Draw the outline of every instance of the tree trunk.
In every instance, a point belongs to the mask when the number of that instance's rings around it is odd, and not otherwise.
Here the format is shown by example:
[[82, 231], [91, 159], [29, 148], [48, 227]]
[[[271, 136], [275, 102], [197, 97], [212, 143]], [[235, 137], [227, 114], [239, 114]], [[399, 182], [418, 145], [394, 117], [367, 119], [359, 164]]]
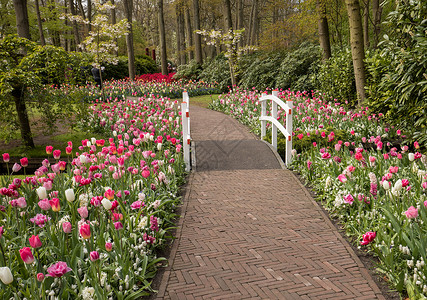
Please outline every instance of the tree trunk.
[[324, 61], [328, 60], [331, 56], [331, 49], [330, 42], [329, 29], [327, 17], [326, 12], [326, 6], [323, 0], [317, 0], [318, 18], [318, 22], [319, 40], [322, 51], [322, 57], [323, 61]]
[[27, 7], [27, 0], [13, 0], [16, 18], [16, 23], [18, 36], [21, 37], [26, 38], [30, 40], [31, 38], [29, 29], [29, 25]]
[[189, 54], [189, 60], [193, 60], [194, 59], [193, 42], [193, 35], [191, 21], [190, 11], [188, 7], [185, 7], [185, 18], [186, 22], [187, 40], [187, 46], [189, 50], [188, 52]]
[[30, 127], [26, 106], [24, 98], [23, 87], [17, 87], [11, 92], [15, 102], [15, 107], [17, 112], [21, 134], [21, 138], [25, 146], [31, 148], [35, 147]]
[[349, 21], [350, 33], [350, 41], [352, 53], [352, 57], [355, 76], [356, 87], [359, 105], [363, 103], [365, 99], [365, 81], [364, 56], [364, 49], [363, 30], [360, 12], [359, 0], [346, 0], [347, 9]]
[[369, 38], [369, 0], [366, 0], [366, 3], [364, 0], [364, 17], [363, 28], [364, 46], [365, 49], [368, 49], [370, 45]]
[[84, 20], [86, 18], [84, 8], [82, 4], [82, 0], [79, 0], [77, 1], [80, 13], [80, 14]]
[[[200, 34], [195, 33], [194, 36], [195, 50], [195, 54], [197, 63], [202, 64], [203, 62], [202, 50], [201, 43], [201, 38]], [[194, 27], [195, 31], [197, 31], [201, 29], [200, 24], [200, 19], [199, 12], [200, 14], [199, 7], [199, 0], [193, 0], [193, 7]]]
[[253, 0], [254, 10], [253, 18], [253, 22], [252, 41], [252, 45], [257, 45], [258, 41], [259, 26], [258, 13], [258, 0]]
[[92, 4], [91, 0], [87, 0], [87, 17], [89, 22], [88, 25], [88, 30], [89, 32], [93, 29], [91, 27], [92, 17]]
[[232, 27], [232, 22], [231, 5], [230, 0], [224, 0], [224, 26], [225, 32], [227, 32], [234, 27]]
[[[75, 21], [72, 21], [72, 25], [74, 37], [75, 47], [75, 51], [79, 51], [79, 46], [78, 46], [80, 43], [78, 27], [77, 21], [73, 20]], [[69, 8], [70, 8], [70, 12], [73, 16], [76, 15], [74, 5], [73, 0], [68, 0]]]
[[[11, 93], [15, 101], [15, 107], [17, 112], [21, 134], [22, 141], [26, 147], [34, 148], [34, 144], [32, 136], [24, 97], [23, 92], [25, 88], [24, 86], [15, 86]], [[30, 35], [26, 0], [13, 0], [14, 5], [16, 17], [17, 32], [19, 37], [30, 39]]]
[[[243, 4], [243, 0], [237, 0], [237, 5], [236, 20], [237, 18], [236, 24], [236, 28], [239, 29], [244, 29], [244, 13]], [[244, 43], [244, 37], [245, 35], [243, 34], [239, 44], [240, 47], [243, 47]]]
[[[115, 7], [111, 9], [111, 22], [113, 25], [117, 23], [116, 16], [116, 9]], [[118, 49], [113, 51], [116, 56], [120, 55], [118, 53]], [[114, 7], [115, 5], [115, 0], [111, 0], [111, 3]], [[116, 45], [118, 45], [117, 40], [117, 38], [114, 38], [114, 41]]]
[[124, 3], [125, 16], [128, 20], [129, 26], [128, 28], [129, 32], [126, 36], [126, 41], [128, 57], [128, 63], [129, 79], [134, 81], [135, 77], [135, 58], [134, 54], [133, 33], [132, 23], [133, 17], [132, 19], [133, 7], [133, 0], [124, 0], [123, 5]]
[[181, 38], [180, 42], [181, 44], [180, 49], [181, 47], [181, 54], [180, 52], [181, 60], [182, 64], [186, 64], [186, 52], [185, 33], [185, 26], [184, 9], [183, 2], [180, 2], [179, 9], [179, 22], [180, 24], [179, 29]]
[[46, 44], [44, 35], [43, 30], [41, 18], [39, 6], [39, 4], [38, 0], [35, 0], [35, 6], [37, 18], [37, 22], [39, 31], [40, 41], [42, 46], [45, 46]]
[[163, 75], [167, 75], [168, 74], [167, 61], [167, 55], [165, 31], [164, 13], [163, 8], [163, 0], [158, 0], [158, 18], [160, 37], [161, 58], [161, 70]]
[[374, 22], [373, 26], [374, 30], [374, 43], [373, 47], [376, 48], [379, 42], [381, 27], [381, 20], [382, 10], [382, 6], [380, 6], [380, 1], [378, 0], [373, 0], [372, 3], [372, 10], [373, 14], [372, 17]]

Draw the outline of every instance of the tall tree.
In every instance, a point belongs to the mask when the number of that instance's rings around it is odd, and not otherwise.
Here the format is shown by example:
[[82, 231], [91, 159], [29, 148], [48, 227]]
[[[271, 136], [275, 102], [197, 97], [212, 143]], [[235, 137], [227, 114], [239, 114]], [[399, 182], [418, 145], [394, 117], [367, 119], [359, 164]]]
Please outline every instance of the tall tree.
[[232, 23], [231, 5], [230, 0], [224, 0], [224, 27], [225, 31], [227, 31], [233, 28]]
[[186, 26], [187, 46], [189, 51], [188, 52], [189, 56], [189, 60], [193, 60], [194, 59], [193, 42], [193, 35], [191, 21], [190, 10], [188, 6], [186, 6], [185, 9], [185, 16]]
[[326, 5], [324, 0], [317, 0], [318, 18], [318, 26], [319, 40], [323, 55], [322, 56], [323, 60], [328, 60], [331, 56], [331, 50], [329, 33], [329, 29], [326, 11]]
[[87, 17], [89, 22], [88, 25], [88, 30], [89, 32], [93, 29], [91, 27], [92, 25], [92, 2], [91, 0], [87, 0]]
[[177, 56], [178, 64], [181, 65], [186, 63], [185, 46], [185, 32], [184, 13], [182, 1], [177, 1], [175, 7], [176, 12], [177, 30]]
[[31, 39], [29, 28], [28, 14], [27, 7], [27, 0], [13, 0], [14, 8], [15, 8], [16, 22], [18, 36], [23, 37], [29, 39]]
[[161, 59], [161, 70], [163, 75], [167, 75], [168, 74], [167, 61], [167, 55], [165, 30], [164, 13], [163, 4], [163, 0], [158, 0], [158, 24], [160, 36]]
[[365, 81], [364, 56], [364, 49], [363, 30], [360, 11], [360, 7], [359, 0], [346, 0], [347, 10], [349, 20], [350, 34], [350, 40], [354, 72], [355, 76], [356, 88], [358, 99], [358, 103], [361, 104], [365, 99]]
[[[24, 85], [18, 82], [18, 83], [14, 85], [11, 93], [14, 99], [16, 109], [18, 117], [21, 135], [21, 137], [25, 145], [30, 148], [34, 148], [34, 143], [31, 131], [27, 110], [24, 95], [26, 89]], [[27, 0], [13, 0], [14, 5], [16, 18], [17, 32], [19, 37], [30, 39], [29, 23], [28, 19], [27, 4]]]
[[43, 30], [41, 18], [39, 5], [39, 1], [37, 0], [35, 0], [35, 6], [37, 18], [37, 22], [39, 31], [40, 41], [42, 46], [45, 46], [46, 44], [44, 35]]
[[[243, 29], [244, 27], [244, 13], [243, 0], [237, 0], [236, 17], [236, 29]], [[244, 36], [246, 35], [242, 35], [241, 39], [239, 42], [239, 46], [242, 47], [243, 47], [244, 43]]]
[[[73, 20], [72, 22], [72, 26], [73, 30], [74, 38], [75, 51], [79, 51], [80, 38], [79, 37], [78, 25], [76, 20]], [[76, 13], [73, 0], [68, 0], [69, 8], [70, 8], [70, 12], [72, 15], [76, 15]]]
[[[111, 0], [111, 3], [113, 7], [111, 10], [111, 24], [114, 25], [117, 23], [116, 14], [115, 0]], [[118, 53], [118, 49], [113, 51], [117, 57], [119, 55]], [[114, 38], [114, 43], [117, 44], [117, 38]]]
[[369, 0], [363, 0], [364, 7], [363, 20], [363, 30], [364, 44], [364, 48], [367, 49], [368, 49], [370, 45], [369, 36], [369, 22], [370, 24], [369, 18]]
[[380, 36], [381, 27], [381, 23], [382, 7], [379, 0], [373, 0], [372, 3], [372, 11], [374, 38], [374, 42], [373, 47], [376, 48], [378, 44]]
[[[196, 59], [197, 63], [202, 64], [203, 62], [202, 50], [201, 43], [201, 36], [198, 34], [194, 34], [195, 52]], [[200, 22], [199, 0], [193, 0], [193, 9], [194, 25], [194, 29], [195, 31], [199, 31], [201, 29]]]
[[258, 0], [253, 0], [252, 5], [250, 17], [249, 35], [248, 42], [249, 45], [256, 45], [257, 43], [259, 27], [258, 14]]
[[133, 28], [132, 24], [133, 16], [132, 18], [133, 8], [133, 0], [124, 0], [125, 15], [128, 21], [128, 29], [129, 33], [126, 36], [126, 40], [128, 57], [128, 61], [129, 79], [133, 80], [135, 77], [135, 57], [134, 53], [133, 34]]

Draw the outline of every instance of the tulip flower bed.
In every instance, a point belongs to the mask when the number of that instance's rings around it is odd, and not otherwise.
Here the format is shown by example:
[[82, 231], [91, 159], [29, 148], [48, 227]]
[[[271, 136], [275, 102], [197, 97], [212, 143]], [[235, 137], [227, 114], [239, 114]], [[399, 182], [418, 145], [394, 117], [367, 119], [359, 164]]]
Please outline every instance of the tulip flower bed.
[[[314, 95], [309, 97], [307, 93], [293, 93], [285, 91], [278, 94], [285, 100], [291, 98], [294, 102], [294, 126], [293, 141], [295, 146], [308, 138], [315, 138], [313, 142], [300, 153], [293, 150], [293, 158], [292, 169], [296, 170], [313, 187], [322, 203], [332, 216], [338, 218], [346, 232], [360, 248], [369, 251], [379, 258], [378, 270], [386, 275], [390, 283], [399, 291], [406, 291], [411, 299], [420, 299], [427, 295], [427, 267], [425, 263], [427, 256], [427, 173], [427, 157], [419, 152], [419, 143], [409, 143], [401, 131], [386, 126], [382, 121], [381, 116], [370, 115], [368, 107], [356, 112], [347, 110], [335, 100], [327, 99]], [[258, 120], [260, 108], [258, 101], [260, 94], [256, 91], [237, 91], [222, 96], [210, 106], [215, 109], [226, 112], [250, 126], [254, 131], [259, 133], [259, 124]], [[340, 141], [336, 138], [334, 131], [341, 131]], [[397, 139], [401, 142], [398, 147], [390, 142]], [[326, 127], [330, 127], [329, 133], [324, 132]], [[281, 120], [284, 112], [279, 114]]]
[[97, 86], [90, 84], [83, 86], [62, 85], [59, 87], [53, 86], [49, 87], [49, 93], [58, 97], [64, 97], [64, 96], [81, 99], [85, 102], [89, 103], [97, 99], [101, 99], [104, 95], [108, 99], [124, 99], [129, 96], [136, 97], [147, 97], [153, 95], [159, 97], [178, 98], [182, 97], [182, 91], [187, 91], [190, 97], [195, 96], [211, 94], [219, 94], [220, 91], [215, 84], [211, 84], [199, 81], [195, 82], [179, 80], [177, 81], [158, 81], [154, 80], [149, 82], [141, 80], [134, 81], [124, 80], [104, 81], [104, 87], [102, 92]]
[[[178, 192], [184, 176], [184, 166], [181, 154], [181, 128], [177, 102], [165, 98], [153, 97], [92, 105], [92, 114], [88, 119], [94, 127], [101, 124], [111, 132], [108, 141], [94, 138], [83, 140], [80, 146], [69, 144], [65, 154], [46, 146], [47, 156], [53, 155], [58, 163], [50, 164], [46, 159], [34, 175], [22, 179], [8, 177], [2, 179], [0, 191], [0, 299], [46, 299], [136, 299], [149, 293], [151, 281], [155, 274], [157, 265], [166, 259], [156, 257], [156, 250], [164, 246], [174, 215], [173, 211], [179, 201]], [[26, 166], [28, 160], [22, 158], [21, 163], [10, 166], [13, 173]], [[9, 158], [6, 152], [2, 159], [7, 162]]]

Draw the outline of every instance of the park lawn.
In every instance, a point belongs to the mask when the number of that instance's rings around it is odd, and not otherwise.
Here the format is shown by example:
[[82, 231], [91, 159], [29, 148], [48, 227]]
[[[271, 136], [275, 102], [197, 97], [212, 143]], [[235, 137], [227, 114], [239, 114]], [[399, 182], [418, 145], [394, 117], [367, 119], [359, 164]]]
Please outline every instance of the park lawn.
[[207, 108], [209, 104], [218, 99], [219, 95], [220, 94], [210, 94], [212, 95], [207, 95], [192, 97], [190, 97], [190, 106], [193, 105], [205, 108]]

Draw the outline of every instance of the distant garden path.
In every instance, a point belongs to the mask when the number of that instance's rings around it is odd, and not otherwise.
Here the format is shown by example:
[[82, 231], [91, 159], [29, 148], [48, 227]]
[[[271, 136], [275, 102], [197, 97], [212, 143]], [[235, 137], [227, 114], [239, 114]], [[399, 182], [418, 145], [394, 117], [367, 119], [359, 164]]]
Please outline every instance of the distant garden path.
[[196, 147], [196, 170], [191, 173], [184, 200], [182, 216], [170, 257], [170, 265], [164, 273], [157, 299], [386, 299], [348, 243], [344, 239], [292, 172], [282, 169], [276, 157], [266, 144], [259, 140], [235, 120], [223, 114], [202, 108], [191, 106], [191, 128]]

